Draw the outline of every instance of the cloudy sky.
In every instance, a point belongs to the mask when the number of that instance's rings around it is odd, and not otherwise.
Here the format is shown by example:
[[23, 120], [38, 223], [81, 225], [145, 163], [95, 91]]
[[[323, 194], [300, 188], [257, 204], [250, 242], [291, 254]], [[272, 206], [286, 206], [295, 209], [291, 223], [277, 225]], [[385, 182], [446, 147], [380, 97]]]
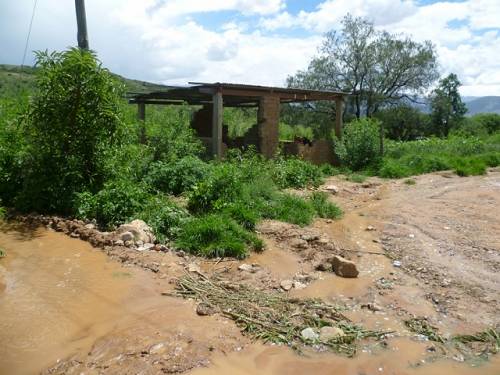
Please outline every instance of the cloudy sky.
[[[416, 40], [431, 40], [437, 48], [442, 73], [456, 72], [463, 83], [462, 94], [471, 96], [500, 95], [500, 0], [435, 1], [431, 0], [86, 0], [90, 45], [109, 69], [126, 77], [157, 82], [184, 84], [188, 81], [253, 83], [269, 85], [283, 85], [286, 76], [307, 67], [308, 62], [315, 54], [325, 32], [338, 27], [341, 20], [346, 13], [370, 18], [378, 28], [411, 35]], [[76, 25], [73, 0], [38, 0], [28, 51], [45, 49], [54, 50], [76, 44]], [[21, 64], [34, 0], [0, 0], [0, 63]], [[31, 51], [26, 60], [27, 65], [34, 61]]]

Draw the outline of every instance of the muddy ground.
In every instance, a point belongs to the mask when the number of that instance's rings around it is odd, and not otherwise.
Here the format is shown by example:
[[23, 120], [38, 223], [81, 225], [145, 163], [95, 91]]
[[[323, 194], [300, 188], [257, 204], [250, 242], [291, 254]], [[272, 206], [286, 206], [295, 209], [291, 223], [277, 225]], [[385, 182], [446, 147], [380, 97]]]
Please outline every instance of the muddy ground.
[[[93, 342], [66, 356], [44, 370], [44, 374], [144, 374], [177, 373], [199, 368], [199, 373], [304, 373], [310, 371], [328, 374], [335, 368], [347, 374], [389, 373], [394, 374], [418, 373], [433, 374], [500, 374], [500, 362], [497, 355], [479, 368], [460, 357], [438, 358], [432, 344], [408, 331], [402, 321], [415, 317], [425, 317], [446, 336], [458, 333], [470, 333], [500, 324], [500, 171], [492, 170], [485, 176], [459, 177], [447, 172], [414, 177], [415, 184], [408, 184], [403, 180], [388, 181], [372, 178], [361, 184], [350, 182], [340, 177], [332, 177], [319, 189], [331, 192], [331, 199], [344, 209], [344, 218], [337, 221], [320, 219], [307, 228], [271, 221], [260, 223], [258, 231], [266, 243], [266, 250], [243, 261], [223, 259], [209, 261], [173, 251], [138, 251], [121, 247], [105, 246], [105, 252], [123, 266], [141, 286], [129, 300], [133, 302], [121, 317], [101, 330]], [[245, 283], [262, 290], [285, 293], [298, 298], [315, 297], [347, 307], [346, 316], [370, 329], [392, 330], [396, 333], [384, 342], [385, 348], [373, 348], [372, 344], [362, 345], [358, 355], [352, 359], [324, 353], [299, 356], [288, 349], [253, 343], [241, 333], [232, 321], [217, 314], [210, 316], [197, 315], [197, 302], [168, 296], [174, 289], [174, 279], [190, 271], [210, 276], [215, 273], [230, 283]], [[358, 278], [342, 278], [331, 272], [318, 270], [331, 255], [340, 255], [355, 262], [360, 272]]]

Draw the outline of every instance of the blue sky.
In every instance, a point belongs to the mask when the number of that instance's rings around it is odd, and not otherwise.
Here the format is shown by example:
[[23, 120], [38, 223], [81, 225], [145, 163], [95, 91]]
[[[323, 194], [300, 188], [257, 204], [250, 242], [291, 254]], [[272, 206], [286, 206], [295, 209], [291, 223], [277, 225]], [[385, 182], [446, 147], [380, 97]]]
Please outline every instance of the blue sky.
[[[218, 81], [282, 85], [288, 75], [305, 68], [315, 54], [325, 32], [339, 27], [341, 19], [348, 13], [372, 20], [378, 29], [407, 34], [419, 41], [430, 40], [436, 45], [442, 74], [456, 72], [463, 83], [461, 91], [465, 95], [500, 95], [500, 0], [431, 1], [427, 0], [148, 0], [86, 0], [91, 49], [96, 50], [103, 63], [113, 71], [128, 77], [167, 83], [185, 83], [189, 81]], [[49, 49], [61, 49], [75, 44], [76, 31], [73, 1], [49, 0], [38, 0], [29, 47], [28, 64], [33, 62], [32, 50]], [[34, 0], [0, 0], [0, 63], [20, 64]]]

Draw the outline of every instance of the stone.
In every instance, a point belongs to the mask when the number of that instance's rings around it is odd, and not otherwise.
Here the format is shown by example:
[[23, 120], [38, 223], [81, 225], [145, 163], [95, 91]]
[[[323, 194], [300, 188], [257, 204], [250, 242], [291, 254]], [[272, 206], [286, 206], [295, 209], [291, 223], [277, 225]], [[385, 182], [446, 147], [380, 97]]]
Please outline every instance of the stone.
[[319, 338], [321, 342], [327, 342], [338, 337], [346, 336], [344, 332], [341, 328], [328, 326], [325, 326], [320, 329]]
[[366, 230], [369, 231], [375, 231], [376, 230], [375, 227], [374, 227], [370, 225], [366, 227]]
[[359, 272], [355, 263], [342, 257], [338, 256], [334, 256], [331, 261], [334, 272], [339, 276], [347, 278], [354, 278], [358, 276]]
[[252, 272], [253, 270], [253, 266], [249, 264], [240, 264], [242, 265], [238, 266], [238, 270], [248, 272]]
[[118, 240], [114, 242], [114, 245], [119, 246], [124, 246], [124, 241], [122, 240]]
[[96, 225], [92, 223], [88, 223], [90, 224], [86, 224], [84, 227], [87, 229], [95, 229], [96, 227]]
[[74, 238], [78, 238], [81, 236], [77, 233], [75, 232], [71, 232], [73, 233], [70, 233], [70, 237]]
[[301, 331], [301, 335], [304, 340], [307, 340], [314, 341], [318, 340], [319, 336], [314, 330], [313, 328], [309, 327], [307, 328], [306, 328]]
[[122, 225], [118, 228], [116, 232], [120, 235], [125, 232], [129, 232], [133, 234], [133, 239], [137, 241], [143, 241], [143, 243], [154, 243], [156, 240], [152, 230], [144, 221], [136, 219], [128, 223]]
[[133, 241], [129, 240], [127, 241], [125, 241], [124, 244], [126, 247], [129, 247], [133, 246], [134, 242], [133, 244]]
[[293, 281], [289, 280], [283, 280], [282, 282], [281, 280], [280, 286], [283, 290], [288, 291], [292, 289], [293, 285]]
[[200, 302], [197, 306], [196, 311], [197, 314], [201, 316], [207, 316], [215, 314], [217, 311], [217, 310], [214, 306], [204, 302]]
[[124, 232], [120, 235], [120, 239], [125, 242], [129, 241], [133, 241], [134, 237], [132, 233], [130, 232]]
[[307, 285], [299, 281], [294, 281], [293, 284], [293, 288], [298, 289], [298, 290], [303, 289], [307, 287]]
[[155, 246], [155, 245], [151, 243], [147, 243], [143, 245], [138, 247], [137, 250], [140, 251], [147, 251], [152, 250]]
[[136, 240], [138, 241], [135, 241], [135, 245], [139, 247], [140, 247], [144, 245], [144, 241], [140, 240]]
[[400, 262], [402, 261], [396, 260], [393, 261], [393, 266], [396, 267], [401, 267], [402, 263]]
[[317, 264], [315, 267], [316, 270], [321, 271], [333, 271], [332, 266], [332, 264], [327, 262], [324, 262]]
[[159, 343], [150, 347], [148, 351], [150, 355], [151, 354], [161, 354], [165, 352], [167, 348], [166, 349], [165, 343]]
[[294, 238], [290, 243], [292, 247], [300, 249], [304, 249], [308, 248], [308, 243], [306, 240], [299, 238]]
[[340, 190], [339, 189], [336, 185], [327, 185], [326, 187], [325, 185], [325, 190], [333, 194], [338, 194]]
[[187, 268], [188, 272], [199, 273], [201, 273], [201, 269], [200, 268], [197, 264], [193, 263], [190, 263]]
[[299, 237], [301, 237], [301, 239], [307, 241], [307, 242], [319, 240], [320, 236], [316, 234], [303, 234]]

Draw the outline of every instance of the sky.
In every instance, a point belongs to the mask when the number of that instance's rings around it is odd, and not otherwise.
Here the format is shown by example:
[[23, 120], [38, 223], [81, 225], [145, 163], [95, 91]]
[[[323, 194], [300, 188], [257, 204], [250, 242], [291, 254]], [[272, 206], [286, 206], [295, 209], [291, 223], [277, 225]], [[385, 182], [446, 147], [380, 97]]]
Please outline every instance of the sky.
[[[441, 74], [456, 73], [463, 84], [461, 94], [468, 96], [500, 95], [500, 0], [433, 1], [429, 0], [86, 0], [87, 19], [90, 45], [108, 69], [125, 77], [168, 84], [185, 84], [189, 81], [202, 82], [229, 82], [283, 86], [287, 76], [305, 68], [316, 53], [326, 31], [340, 28], [340, 22], [347, 13], [372, 20], [378, 29], [396, 33], [403, 33], [418, 41], [431, 40], [434, 44], [438, 54]], [[76, 44], [76, 20], [73, 0], [38, 0], [25, 65], [34, 64], [34, 50], [60, 50]], [[0, 0], [0, 63], [21, 64], [34, 0]]]

